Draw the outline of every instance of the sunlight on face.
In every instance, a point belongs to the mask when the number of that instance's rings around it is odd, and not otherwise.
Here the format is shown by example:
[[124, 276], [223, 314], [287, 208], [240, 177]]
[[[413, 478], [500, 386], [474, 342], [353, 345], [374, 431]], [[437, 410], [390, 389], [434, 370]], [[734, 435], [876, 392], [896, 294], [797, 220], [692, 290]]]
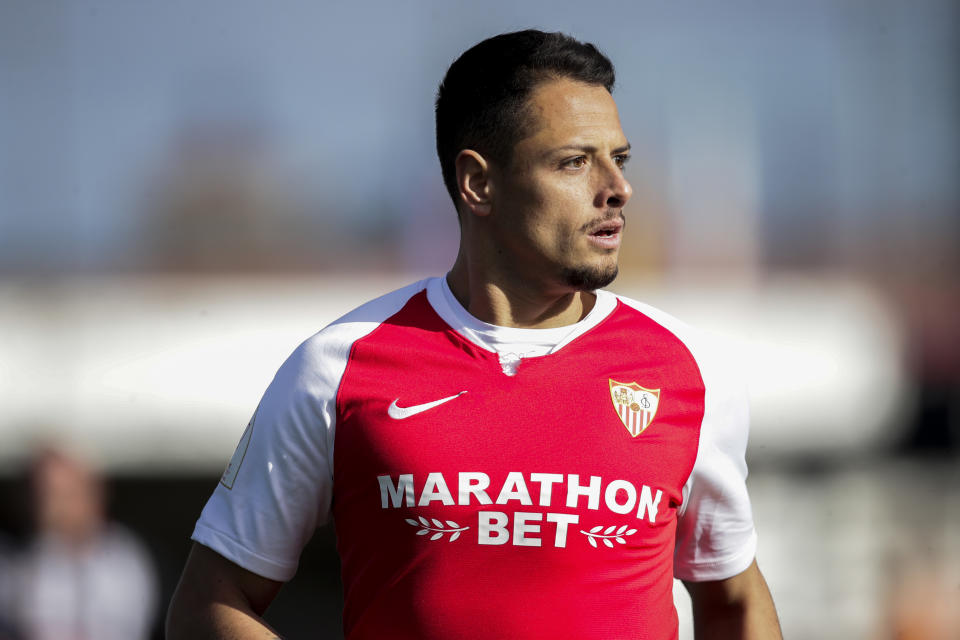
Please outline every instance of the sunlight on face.
[[562, 79], [547, 81], [533, 90], [529, 102], [532, 134], [516, 144], [510, 166], [495, 173], [494, 217], [498, 244], [509, 267], [524, 277], [539, 280], [549, 288], [572, 290], [591, 290], [608, 285], [617, 275], [617, 261], [624, 221], [622, 210], [633, 191], [622, 172], [629, 157], [629, 145], [623, 133], [615, 103], [604, 87]]

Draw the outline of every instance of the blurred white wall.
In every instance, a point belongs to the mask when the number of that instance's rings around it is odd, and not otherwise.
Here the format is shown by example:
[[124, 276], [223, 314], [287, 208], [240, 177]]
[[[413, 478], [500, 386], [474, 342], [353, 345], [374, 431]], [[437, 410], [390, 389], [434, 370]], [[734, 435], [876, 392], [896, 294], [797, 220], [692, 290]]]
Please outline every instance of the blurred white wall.
[[[273, 278], [263, 277], [172, 278], [92, 277], [69, 279], [38, 289], [28, 281], [0, 281], [0, 335], [13, 337], [0, 342], [0, 386], [4, 391], [4, 409], [0, 414], [0, 462], [21, 459], [42, 438], [72, 441], [110, 469], [145, 472], [197, 470], [216, 473], [224, 464], [276, 369], [299, 343], [348, 310], [405, 282], [403, 278]], [[670, 287], [623, 283], [617, 290], [659, 306], [709, 332], [739, 363], [750, 389], [753, 418], [751, 455], [762, 460], [860, 456], [879, 451], [903, 432], [903, 416], [909, 411], [912, 389], [904, 370], [900, 328], [882, 300], [861, 286], [801, 279], [750, 289], [726, 282], [704, 287], [675, 281]]]

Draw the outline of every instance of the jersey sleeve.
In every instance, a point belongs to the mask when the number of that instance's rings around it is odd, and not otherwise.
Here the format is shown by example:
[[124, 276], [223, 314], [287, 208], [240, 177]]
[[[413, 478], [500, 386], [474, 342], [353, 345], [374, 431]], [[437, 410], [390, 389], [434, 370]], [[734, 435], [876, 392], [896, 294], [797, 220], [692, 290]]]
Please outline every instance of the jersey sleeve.
[[719, 347], [719, 342], [697, 331], [661, 310], [618, 295], [621, 301], [639, 310], [668, 329], [685, 344], [699, 367], [705, 391], [704, 412], [694, 466], [682, 490], [683, 501], [679, 509], [674, 561], [674, 574], [677, 579], [696, 582], [726, 579], [740, 573], [749, 567], [756, 554], [757, 540], [746, 483], [747, 471], [745, 456], [749, 427], [749, 413], [747, 391], [735, 357]]
[[273, 580], [287, 581], [295, 574], [301, 551], [318, 527], [330, 519], [333, 491], [333, 455], [337, 416], [336, 397], [354, 342], [372, 331], [401, 307], [410, 297], [427, 286], [425, 279], [371, 301], [347, 314], [300, 345], [280, 368], [264, 395], [216, 489], [204, 507], [191, 538], [254, 573]]
[[204, 508], [193, 534], [193, 539], [239, 565], [266, 578], [281, 581], [289, 580], [295, 573], [301, 551], [317, 527], [329, 519], [332, 491], [332, 440], [335, 424], [335, 396], [339, 377], [325, 366], [325, 362], [340, 360], [336, 344], [317, 335], [300, 346], [281, 367], [264, 395], [215, 491]]
[[745, 455], [749, 425], [749, 410], [746, 390], [731, 358], [723, 358], [714, 346], [707, 346], [708, 351], [701, 350], [697, 357], [705, 387], [705, 408], [696, 460], [692, 471], [683, 489], [683, 502], [679, 512], [674, 564], [675, 578], [698, 582], [729, 578], [745, 570], [755, 558], [757, 542], [750, 502], [745, 482], [747, 474]]

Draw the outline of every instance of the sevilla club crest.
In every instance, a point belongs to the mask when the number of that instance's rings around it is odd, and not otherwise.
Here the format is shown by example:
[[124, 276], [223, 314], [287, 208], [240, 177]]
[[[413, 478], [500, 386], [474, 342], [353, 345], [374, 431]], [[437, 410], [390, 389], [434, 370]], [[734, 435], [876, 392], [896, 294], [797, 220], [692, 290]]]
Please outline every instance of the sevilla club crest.
[[634, 438], [644, 431], [652, 422], [657, 412], [661, 390], [646, 389], [635, 382], [624, 383], [609, 379], [611, 397], [614, 408], [621, 421]]

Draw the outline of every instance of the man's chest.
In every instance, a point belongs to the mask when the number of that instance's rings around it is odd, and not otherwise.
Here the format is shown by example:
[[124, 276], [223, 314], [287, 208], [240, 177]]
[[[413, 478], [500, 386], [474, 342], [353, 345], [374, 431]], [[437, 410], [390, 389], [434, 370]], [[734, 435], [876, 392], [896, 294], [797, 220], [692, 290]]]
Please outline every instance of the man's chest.
[[341, 523], [354, 517], [403, 525], [408, 534], [452, 542], [467, 538], [477, 545], [567, 548], [572, 545], [596, 548], [619, 546], [671, 535], [682, 488], [696, 456], [704, 393], [693, 359], [675, 346], [634, 332], [614, 331], [595, 337], [587, 336], [556, 354], [524, 360], [513, 377], [503, 374], [496, 355], [466, 344], [453, 335], [391, 328], [355, 349], [338, 396], [334, 472], [334, 510]]

